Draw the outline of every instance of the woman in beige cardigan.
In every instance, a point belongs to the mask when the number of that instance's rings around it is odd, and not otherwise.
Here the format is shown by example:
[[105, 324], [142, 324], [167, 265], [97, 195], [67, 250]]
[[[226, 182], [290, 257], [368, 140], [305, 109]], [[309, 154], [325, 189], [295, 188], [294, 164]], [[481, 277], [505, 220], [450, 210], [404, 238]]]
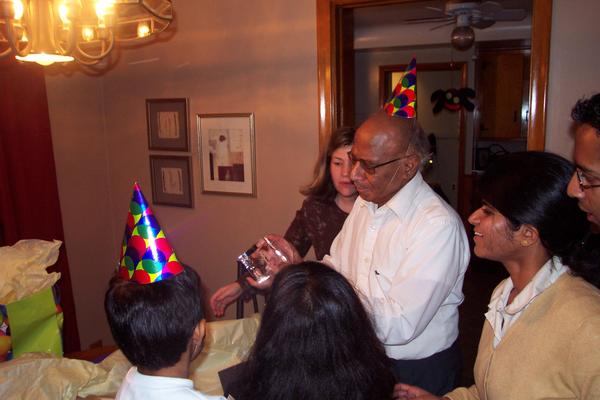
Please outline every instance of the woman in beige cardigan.
[[[498, 285], [492, 295], [482, 333], [474, 369], [475, 385], [468, 388], [457, 388], [442, 398], [452, 400], [473, 399], [502, 400], [569, 399], [600, 399], [600, 290], [578, 276], [588, 225], [583, 214], [578, 210], [575, 202], [566, 195], [566, 187], [575, 169], [566, 159], [546, 152], [514, 153], [499, 160], [487, 170], [482, 178], [480, 188], [484, 204], [470, 216], [469, 221], [474, 227], [474, 253], [479, 257], [501, 262], [509, 273], [509, 277]], [[397, 399], [440, 399], [419, 388], [399, 383], [394, 390]], [[592, 260], [596, 265], [594, 274], [599, 275], [598, 260]], [[590, 270], [580, 274], [590, 279]], [[579, 261], [571, 264], [572, 258]]]

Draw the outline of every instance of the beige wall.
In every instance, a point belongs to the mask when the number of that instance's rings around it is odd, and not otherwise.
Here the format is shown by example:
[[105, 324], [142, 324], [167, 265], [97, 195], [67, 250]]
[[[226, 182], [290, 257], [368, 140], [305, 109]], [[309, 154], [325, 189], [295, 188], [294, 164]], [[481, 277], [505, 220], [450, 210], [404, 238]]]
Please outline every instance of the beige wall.
[[[198, 269], [209, 292], [235, 278], [235, 256], [264, 234], [271, 232], [283, 233], [303, 199], [297, 189], [309, 180], [318, 149], [316, 59], [316, 18], [314, 1], [280, 1], [260, 0], [192, 1], [174, 0], [177, 16], [177, 32], [169, 41], [124, 51], [117, 67], [101, 77], [90, 77], [80, 74], [47, 74], [47, 85], [59, 189], [66, 241], [73, 283], [82, 348], [99, 339], [111, 343], [102, 305], [104, 291], [110, 274], [116, 265], [133, 181], [138, 180], [147, 198], [151, 201], [151, 191], [145, 113], [145, 98], [187, 97], [190, 102], [190, 126], [195, 205], [194, 209], [154, 206], [154, 210], [181, 260]], [[255, 113], [257, 198], [201, 194], [200, 173], [195, 115], [199, 113], [251, 112]], [[228, 316], [233, 318], [234, 310], [231, 306]]]
[[571, 124], [570, 111], [577, 100], [595, 93], [600, 92], [600, 24], [598, 20], [600, 13], [600, 0], [554, 0], [550, 57], [549, 81], [546, 146], [547, 150], [570, 157], [573, 149], [573, 141], [568, 132]]
[[[84, 348], [96, 339], [111, 342], [102, 307], [102, 299], [108, 277], [116, 264], [132, 182], [139, 179], [147, 196], [151, 197], [144, 100], [151, 97], [186, 97], [190, 99], [190, 122], [194, 171], [195, 209], [156, 206], [155, 211], [181, 259], [196, 268], [202, 275], [209, 291], [234, 278], [234, 256], [264, 232], [283, 232], [302, 200], [296, 189], [308, 180], [317, 149], [317, 114], [315, 5], [313, 0], [254, 0], [192, 1], [174, 0], [177, 16], [177, 32], [171, 40], [124, 52], [116, 68], [100, 78], [73, 74], [47, 74], [47, 86], [63, 221], [75, 296], [80, 334]], [[547, 149], [570, 155], [571, 139], [564, 133], [568, 127], [568, 111], [578, 97], [600, 90], [597, 43], [600, 31], [596, 18], [600, 13], [600, 3], [595, 0], [555, 0], [551, 53]], [[195, 113], [254, 112], [256, 117], [256, 141], [258, 197], [254, 199], [200, 194]]]

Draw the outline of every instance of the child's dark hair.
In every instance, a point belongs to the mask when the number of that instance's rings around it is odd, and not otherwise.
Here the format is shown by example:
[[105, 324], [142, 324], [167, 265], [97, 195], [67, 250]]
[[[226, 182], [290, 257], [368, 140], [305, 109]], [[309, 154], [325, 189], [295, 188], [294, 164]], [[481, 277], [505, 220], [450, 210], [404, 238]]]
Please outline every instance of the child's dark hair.
[[148, 284], [142, 284], [120, 278], [117, 272], [111, 279], [105, 297], [105, 310], [113, 338], [123, 353], [132, 364], [153, 371], [172, 366], [179, 361], [182, 354], [186, 350], [194, 329], [204, 317], [203, 311], [200, 278], [194, 269], [184, 265], [183, 272], [168, 279]]
[[269, 301], [266, 306], [256, 340], [244, 369], [240, 398], [246, 400], [304, 399], [377, 400], [391, 399], [394, 380], [384, 348], [376, 335], [370, 319], [352, 285], [339, 273], [325, 265], [315, 262], [305, 262], [289, 266], [276, 275]]

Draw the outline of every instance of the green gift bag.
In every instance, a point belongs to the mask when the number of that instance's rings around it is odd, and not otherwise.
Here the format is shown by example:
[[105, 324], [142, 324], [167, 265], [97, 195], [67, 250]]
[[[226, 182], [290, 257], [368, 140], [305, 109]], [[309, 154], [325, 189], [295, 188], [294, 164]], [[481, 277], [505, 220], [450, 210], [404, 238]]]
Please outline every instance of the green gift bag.
[[11, 335], [13, 358], [19, 357], [22, 354], [30, 352], [44, 352], [53, 354], [58, 356], [62, 356], [62, 347], [61, 330], [63, 317], [62, 312], [57, 311], [57, 306], [54, 299], [52, 288], [48, 288], [21, 300], [6, 305]]

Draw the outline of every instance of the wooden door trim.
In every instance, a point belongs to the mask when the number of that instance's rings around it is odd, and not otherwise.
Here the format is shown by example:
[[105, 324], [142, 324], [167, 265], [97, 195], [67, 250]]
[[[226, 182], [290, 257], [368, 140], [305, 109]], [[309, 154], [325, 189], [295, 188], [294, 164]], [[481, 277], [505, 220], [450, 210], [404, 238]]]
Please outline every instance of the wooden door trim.
[[[338, 34], [336, 16], [340, 8], [351, 8], [413, 2], [418, 0], [316, 0], [317, 12], [317, 45], [319, 140], [321, 145], [325, 143], [330, 133], [335, 127], [336, 116], [341, 112], [335, 93], [339, 76], [335, 55], [338, 51]], [[532, 11], [530, 85], [530, 112], [528, 128], [528, 150], [543, 150], [545, 146], [545, 136], [547, 105], [549, 58], [549, 47], [551, 26], [552, 0], [532, 0]]]
[[531, 39], [530, 90], [529, 98], [530, 114], [528, 127], [527, 146], [527, 150], [536, 150], [543, 151], [545, 147], [546, 116], [547, 110], [548, 80], [550, 45], [551, 22], [552, 12], [552, 0], [533, 0]]

